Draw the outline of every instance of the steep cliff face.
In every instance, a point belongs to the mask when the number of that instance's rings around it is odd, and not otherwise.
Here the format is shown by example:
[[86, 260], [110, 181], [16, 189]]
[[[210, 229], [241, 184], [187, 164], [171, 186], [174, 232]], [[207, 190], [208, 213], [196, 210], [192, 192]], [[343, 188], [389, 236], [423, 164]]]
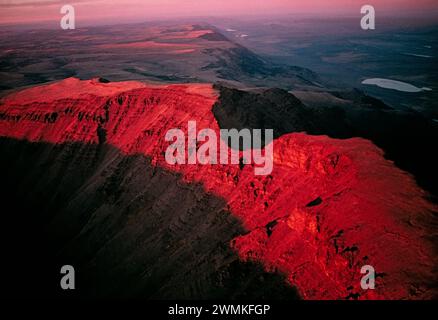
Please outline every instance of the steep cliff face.
[[[221, 278], [218, 274], [230, 260], [229, 248], [239, 256], [241, 261], [261, 263], [266, 271], [282, 273], [289, 284], [296, 287], [301, 297], [308, 299], [334, 299], [353, 298], [368, 299], [431, 298], [435, 293], [435, 277], [434, 218], [437, 208], [425, 199], [426, 194], [415, 183], [412, 177], [384, 159], [383, 152], [367, 140], [357, 138], [342, 140], [296, 133], [283, 135], [274, 140], [273, 171], [269, 176], [255, 176], [253, 165], [169, 165], [163, 156], [168, 145], [164, 138], [168, 129], [179, 128], [186, 132], [188, 120], [196, 120], [198, 129], [209, 128], [219, 133], [219, 126], [211, 110], [218, 96], [210, 85], [189, 85], [149, 86], [137, 83], [125, 83], [126, 91], [116, 84], [68, 79], [58, 83], [25, 90], [4, 99], [0, 108], [0, 136], [8, 139], [2, 142], [2, 149], [10, 147], [11, 139], [53, 145], [49, 150], [39, 152], [33, 160], [18, 158], [34, 179], [24, 177], [18, 190], [31, 193], [33, 188], [44, 194], [44, 190], [34, 185], [23, 186], [24, 181], [37, 181], [38, 171], [50, 167], [47, 189], [60, 191], [56, 202], [40, 206], [45, 211], [46, 229], [60, 240], [56, 248], [68, 257], [77, 252], [78, 263], [92, 275], [103, 269], [101, 278], [91, 279], [97, 294], [104, 278], [111, 278], [116, 282], [109, 292], [116, 294], [122, 285], [120, 273], [137, 285], [136, 293], [148, 291], [148, 297], [187, 297], [198, 298], [213, 296], [208, 294]], [[376, 290], [360, 289], [360, 268], [371, 264], [377, 271]], [[82, 173], [68, 174], [69, 161], [80, 162], [89, 168]], [[63, 186], [74, 181], [74, 195], [62, 195]], [[234, 279], [227, 270], [226, 282]], [[171, 281], [167, 278], [173, 269], [175, 273]], [[54, 170], [63, 160], [62, 170]], [[188, 291], [182, 290], [185, 278]], [[8, 176], [13, 184], [13, 170]], [[38, 99], [38, 92], [45, 98]]]

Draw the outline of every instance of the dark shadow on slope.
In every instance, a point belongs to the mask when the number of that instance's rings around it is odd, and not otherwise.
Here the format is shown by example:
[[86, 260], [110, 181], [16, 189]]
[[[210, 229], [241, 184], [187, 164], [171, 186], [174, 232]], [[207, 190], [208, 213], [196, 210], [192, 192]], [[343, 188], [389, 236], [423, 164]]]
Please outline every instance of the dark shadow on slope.
[[[255, 129], [273, 129], [274, 133], [274, 139], [291, 132], [305, 132], [315, 135], [327, 134], [336, 137], [348, 138], [351, 134], [351, 129], [345, 120], [345, 112], [340, 108], [314, 109], [309, 108], [302, 103], [299, 99], [286, 91], [281, 89], [268, 89], [261, 93], [248, 92], [221, 86], [216, 86], [220, 91], [220, 97], [213, 107], [213, 112], [218, 122], [219, 126], [223, 129], [230, 129], [235, 128], [239, 130], [246, 128]], [[271, 141], [264, 141], [265, 144]]]
[[[182, 183], [180, 175], [152, 166], [149, 159], [139, 155], [127, 157], [111, 146], [74, 143], [57, 145], [0, 138], [2, 176], [0, 198], [2, 205], [2, 289], [12, 297], [55, 298], [135, 298], [162, 299], [259, 299], [263, 298], [287, 300], [299, 298], [296, 290], [288, 285], [282, 275], [265, 272], [259, 264], [241, 262], [229, 246], [231, 239], [244, 232], [240, 222], [224, 209], [227, 205], [222, 199], [206, 193], [201, 185]], [[59, 286], [61, 265], [72, 264], [76, 271], [76, 291], [62, 291]]]

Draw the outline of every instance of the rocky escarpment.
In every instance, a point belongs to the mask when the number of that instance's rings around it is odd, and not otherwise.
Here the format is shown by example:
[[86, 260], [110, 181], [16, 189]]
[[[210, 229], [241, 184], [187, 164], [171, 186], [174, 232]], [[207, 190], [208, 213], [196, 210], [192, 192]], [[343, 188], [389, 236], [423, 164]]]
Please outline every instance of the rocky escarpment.
[[[434, 215], [438, 209], [426, 199], [427, 194], [417, 186], [413, 178], [384, 159], [382, 151], [369, 141], [359, 138], [340, 140], [297, 133], [283, 135], [274, 140], [274, 169], [269, 176], [255, 176], [253, 165], [168, 165], [164, 159], [164, 152], [169, 143], [163, 138], [168, 129], [179, 128], [187, 132], [187, 120], [196, 120], [198, 129], [209, 128], [219, 132], [219, 125], [211, 110], [218, 97], [209, 85], [138, 86], [125, 90], [111, 91], [109, 84], [71, 80], [25, 91], [3, 101], [0, 131], [2, 150], [13, 150], [4, 167], [9, 167], [8, 179], [13, 194], [47, 199], [38, 205], [36, 217], [43, 216], [43, 228], [56, 253], [54, 260], [70, 257], [87, 275], [86, 283], [92, 283], [87, 295], [144, 295], [148, 297], [199, 298], [217, 296], [230, 298], [230, 282], [243, 274], [264, 276], [269, 291], [279, 278], [256, 271], [241, 272], [240, 262], [259, 262], [266, 271], [285, 275], [283, 282], [296, 287], [301, 297], [307, 299], [421, 299], [434, 297], [435, 292]], [[377, 271], [376, 290], [362, 290], [360, 286], [362, 265], [372, 265]], [[42, 100], [26, 99], [39, 91], [57, 93]], [[73, 90], [56, 91], [58, 86], [90, 88], [75, 96]], [[30, 149], [20, 154], [15, 140], [26, 140]], [[38, 151], [31, 151], [35, 144], [46, 144]], [[236, 285], [244, 289], [243, 280]], [[256, 286], [265, 282], [249, 282]], [[14, 169], [13, 162], [22, 163]], [[76, 165], [83, 169], [70, 169]]]
[[379, 100], [369, 96], [358, 90], [334, 93], [341, 103], [334, 106], [321, 106], [305, 105], [291, 93], [280, 89], [270, 89], [259, 92], [248, 92], [221, 86], [217, 86], [220, 96], [213, 109], [216, 118], [221, 128], [274, 128], [274, 137], [294, 132], [306, 132], [312, 135], [319, 135], [324, 134], [333, 138], [342, 139], [357, 137], [368, 139], [385, 151], [385, 157], [395, 162], [397, 166], [413, 174], [420, 185], [429, 191], [436, 197], [438, 193], [438, 172], [435, 167], [438, 162], [438, 154], [431, 152], [431, 147], [438, 138], [438, 125], [432, 121], [415, 112], [402, 111], [394, 110]]

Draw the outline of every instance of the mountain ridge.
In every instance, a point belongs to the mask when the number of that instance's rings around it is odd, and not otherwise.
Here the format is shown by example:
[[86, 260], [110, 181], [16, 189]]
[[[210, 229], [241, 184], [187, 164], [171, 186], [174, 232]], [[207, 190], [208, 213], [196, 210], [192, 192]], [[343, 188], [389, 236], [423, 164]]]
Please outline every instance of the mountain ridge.
[[[268, 176], [254, 176], [251, 165], [216, 165], [172, 166], [167, 164], [163, 154], [166, 147], [163, 135], [171, 128], [185, 128], [188, 119], [196, 120], [199, 128], [211, 128], [217, 132], [220, 128], [212, 110], [218, 96], [211, 85], [194, 86], [187, 84], [159, 86], [144, 86], [102, 96], [93, 95], [94, 87], [91, 83], [83, 83], [90, 93], [77, 99], [56, 99], [44, 103], [32, 102], [21, 105], [20, 92], [10, 99], [3, 99], [0, 137], [62, 146], [61, 153], [74, 154], [70, 144], [78, 143], [103, 148], [107, 146], [115, 147], [124, 155], [144, 155], [150, 159], [153, 177], [154, 167], [181, 174], [181, 181], [190, 185], [200, 184], [204, 192], [224, 200], [223, 212], [239, 220], [246, 231], [233, 236], [233, 240], [222, 244], [233, 249], [243, 262], [260, 262], [267, 271], [277, 271], [285, 275], [288, 283], [296, 287], [301, 297], [307, 299], [420, 299], [434, 296], [434, 247], [431, 240], [433, 215], [438, 209], [426, 199], [427, 193], [417, 186], [412, 177], [396, 167], [383, 157], [383, 151], [367, 140], [356, 138], [341, 140], [301, 133], [287, 133], [274, 139], [274, 172]], [[105, 210], [112, 198], [108, 198], [98, 207], [89, 212], [85, 225], [69, 245], [78, 245], [87, 239], [95, 246], [111, 249], [106, 255], [104, 249], [101, 262], [104, 267], [117, 252], [112, 250], [121, 244], [124, 237], [107, 247], [105, 236], [99, 230], [112, 223]], [[120, 167], [111, 168], [112, 157], [104, 159], [106, 174], [98, 176], [80, 189], [78, 196], [83, 200], [104, 185], [106, 190], [117, 189], [116, 203], [128, 195], [116, 186], [124, 183], [147, 199], [152, 194], [142, 192], [132, 173], [127, 176], [116, 173], [126, 171], [128, 165], [120, 161]], [[381, 276], [377, 278], [377, 290], [360, 290], [360, 267], [370, 263]], [[162, 235], [159, 230], [148, 235], [134, 233], [129, 241], [147, 246], [148, 238]], [[176, 195], [169, 192], [156, 205], [162, 208]], [[130, 250], [135, 255], [142, 245], [133, 245]], [[58, 113], [56, 118], [45, 118], [45, 113]], [[58, 229], [67, 228], [66, 222], [61, 220]], [[105, 130], [105, 140], [99, 137], [99, 130]], [[74, 202], [74, 207], [80, 211], [79, 202]], [[48, 181], [60, 179], [59, 173]], [[150, 269], [148, 279], [154, 276], [154, 271]], [[111, 84], [99, 83], [103, 88]], [[44, 86], [37, 88], [43, 94]], [[116, 227], [113, 235], [119, 234]], [[73, 86], [69, 92], [74, 95]]]

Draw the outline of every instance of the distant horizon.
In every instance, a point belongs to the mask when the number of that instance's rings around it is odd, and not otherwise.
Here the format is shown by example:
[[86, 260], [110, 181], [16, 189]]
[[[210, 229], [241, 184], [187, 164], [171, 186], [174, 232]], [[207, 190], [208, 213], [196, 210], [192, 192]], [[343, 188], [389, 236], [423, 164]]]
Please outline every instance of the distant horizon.
[[254, 0], [235, 0], [231, 3], [217, 0], [205, 0], [201, 2], [194, 0], [143, 0], [75, 0], [71, 1], [49, 0], [36, 1], [32, 0], [11, 0], [0, 4], [0, 25], [15, 26], [36, 25], [50, 25], [57, 26], [62, 16], [59, 9], [66, 4], [70, 4], [75, 7], [76, 19], [78, 26], [107, 25], [124, 24], [182, 19], [217, 18], [233, 18], [280, 17], [285, 16], [338, 18], [359, 17], [361, 5], [370, 4], [375, 7], [377, 15], [381, 17], [408, 18], [419, 17], [429, 22], [438, 22], [438, 0], [376, 0], [372, 1], [352, 0], [336, 0], [329, 2], [322, 0], [295, 1], [291, 0], [272, 0], [268, 1]]
[[[319, 21], [336, 21], [341, 22], [349, 20], [359, 20], [360, 14], [344, 14], [328, 16], [314, 13], [297, 13], [295, 14], [278, 14], [227, 16], [192, 16], [158, 17], [151, 19], [119, 19], [115, 21], [112, 19], [103, 19], [95, 21], [89, 20], [76, 20], [76, 29], [94, 27], [125, 25], [150, 24], [156, 23], [166, 25], [176, 25], [181, 23], [188, 24], [203, 24], [201, 23], [213, 24], [216, 20], [221, 21], [225, 21], [229, 20], [230, 24], [234, 22], [259, 20], [263, 21], [276, 20], [295, 19], [298, 21], [312, 20]], [[426, 16], [421, 16], [409, 15], [400, 16], [386, 15], [379, 16], [377, 21], [386, 21], [390, 20], [393, 23], [384, 27], [396, 27], [400, 26], [419, 27], [429, 27], [438, 26], [438, 21], [433, 14]], [[0, 19], [0, 27], [6, 30], [53, 29], [58, 29], [61, 16], [56, 20], [46, 20], [11, 23], [4, 23]]]

